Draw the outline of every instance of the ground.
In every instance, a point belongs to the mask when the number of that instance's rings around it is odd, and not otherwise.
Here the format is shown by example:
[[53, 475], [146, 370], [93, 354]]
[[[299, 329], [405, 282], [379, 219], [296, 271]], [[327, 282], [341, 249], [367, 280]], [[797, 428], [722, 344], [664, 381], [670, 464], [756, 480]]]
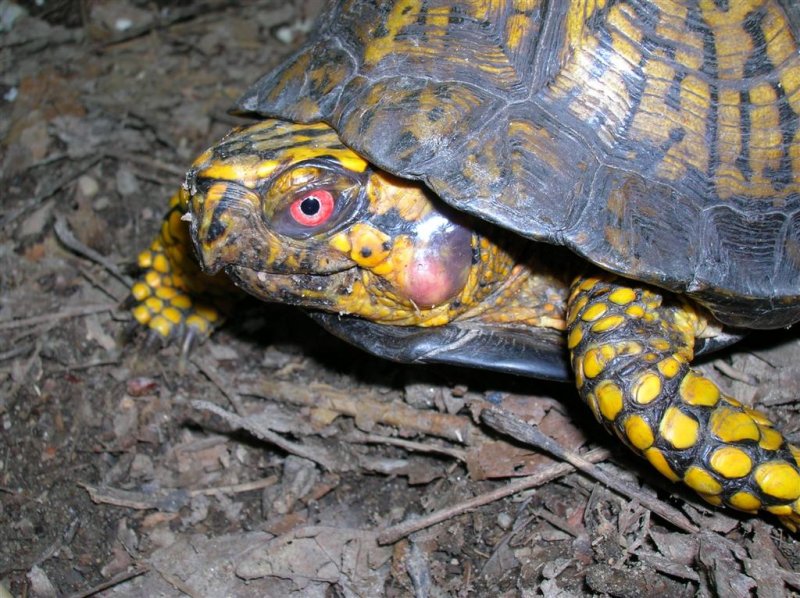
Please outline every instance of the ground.
[[[1, 0], [0, 5], [0, 160], [2, 164], [0, 231], [0, 596], [251, 596], [478, 596], [671, 595], [780, 596], [800, 590], [800, 544], [774, 520], [709, 509], [693, 495], [656, 477], [599, 429], [568, 386], [450, 369], [402, 367], [364, 355], [325, 334], [299, 311], [254, 303], [183, 361], [178, 347], [148, 344], [123, 306], [135, 257], [157, 230], [163, 208], [191, 159], [238, 121], [225, 112], [246, 86], [289, 54], [304, 38], [318, 6], [316, 0], [178, 3], [113, 0], [15, 3]], [[796, 331], [759, 334], [701, 366], [705, 372], [742, 401], [761, 404], [793, 440], [800, 441], [798, 405], [800, 343]], [[625, 496], [481, 422], [480, 414], [494, 404], [537, 426], [563, 447], [596, 462], [608, 477], [633, 489]]]

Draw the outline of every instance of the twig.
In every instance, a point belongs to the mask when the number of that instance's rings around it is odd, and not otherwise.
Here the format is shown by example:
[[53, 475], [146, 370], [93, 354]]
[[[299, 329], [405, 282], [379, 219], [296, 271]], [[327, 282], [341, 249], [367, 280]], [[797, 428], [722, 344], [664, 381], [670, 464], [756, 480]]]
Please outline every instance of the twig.
[[[576, 469], [568, 463], [558, 463], [541, 470], [535, 474], [518, 479], [492, 491], [482, 494], [458, 504], [436, 511], [418, 519], [403, 522], [385, 529], [378, 535], [377, 540], [380, 545], [391, 544], [415, 532], [490, 503], [525, 490], [539, 486], [556, 478], [572, 472]], [[608, 456], [608, 451], [604, 449], [595, 449], [586, 454], [585, 459], [592, 463], [605, 460]]]
[[265, 380], [257, 385], [240, 388], [240, 394], [258, 396], [313, 408], [326, 409], [356, 418], [415, 431], [423, 434], [441, 437], [462, 444], [469, 445], [476, 432], [474, 424], [466, 417], [427, 411], [420, 411], [397, 401], [390, 403], [375, 400], [361, 394], [357, 398], [349, 391], [344, 391], [325, 384], [300, 385], [285, 381]]
[[603, 471], [576, 453], [569, 451], [547, 436], [534, 426], [499, 408], [491, 407], [481, 411], [481, 418], [489, 426], [520, 441], [537, 447], [571, 464], [577, 469], [625, 496], [637, 501], [645, 507], [682, 530], [693, 533], [699, 531], [683, 514], [655, 498], [647, 495]]
[[68, 307], [58, 312], [16, 319], [0, 319], [0, 330], [7, 330], [66, 319], [85, 316], [115, 310], [118, 306], [115, 304], [99, 304], [97, 305], [91, 305]]
[[81, 162], [74, 168], [63, 176], [46, 187], [34, 197], [24, 201], [22, 205], [11, 211], [2, 219], [0, 219], [0, 228], [4, 228], [16, 221], [23, 214], [29, 212], [36, 206], [44, 201], [65, 187], [84, 173], [91, 168], [102, 159], [103, 155], [95, 155]]
[[231, 403], [237, 413], [245, 418], [247, 414], [242, 403], [240, 396], [235, 392], [231, 390], [234, 386], [222, 378], [217, 372], [217, 368], [214, 367], [205, 360], [195, 356], [191, 361], [218, 389]]
[[87, 598], [146, 573], [150, 571], [149, 565], [142, 565], [130, 571], [120, 573], [106, 581], [84, 591], [70, 595], [69, 598]]
[[98, 487], [83, 483], [78, 484], [88, 492], [92, 501], [99, 504], [107, 504], [137, 510], [145, 510], [156, 509], [173, 511], [182, 506], [186, 503], [187, 498], [203, 495], [228, 494], [238, 494], [268, 487], [274, 485], [279, 479], [276, 474], [262, 479], [237, 484], [187, 490], [181, 489], [153, 494], [107, 487]]
[[148, 23], [132, 27], [113, 36], [100, 44], [103, 49], [113, 45], [131, 40], [145, 35], [155, 30], [165, 29], [179, 23], [193, 18], [197, 16], [225, 10], [231, 5], [236, 4], [235, 0], [234, 2], [210, 3], [202, 3], [198, 5], [182, 8], [173, 9], [172, 13], [166, 16], [158, 16]]
[[346, 442], [361, 443], [384, 444], [396, 446], [415, 452], [434, 453], [442, 454], [463, 462], [467, 459], [466, 452], [462, 450], [449, 447], [439, 446], [430, 442], [416, 442], [398, 438], [369, 434], [353, 431], [345, 437]]
[[183, 168], [144, 156], [128, 152], [107, 150], [103, 153], [109, 157], [119, 161], [128, 161], [140, 164], [154, 170], [161, 170], [169, 174], [175, 175], [181, 178], [181, 181], [185, 176], [188, 168]]
[[336, 470], [335, 460], [327, 455], [321, 456], [322, 450], [318, 447], [314, 450], [310, 450], [302, 445], [287, 440], [281, 436], [263, 427], [255, 425], [249, 418], [243, 417], [227, 411], [216, 405], [207, 401], [193, 400], [190, 404], [199, 411], [207, 411], [225, 420], [234, 427], [248, 431], [256, 437], [277, 446], [288, 453], [303, 457], [318, 464], [327, 470], [332, 471]]
[[755, 376], [743, 372], [733, 367], [729, 364], [722, 360], [717, 360], [711, 364], [716, 369], [729, 378], [742, 382], [751, 386], [757, 386], [758, 382]]
[[62, 244], [75, 253], [84, 257], [95, 263], [100, 265], [127, 287], [132, 286], [132, 279], [121, 272], [118, 267], [104, 256], [79, 241], [73, 234], [67, 222], [62, 216], [58, 216], [53, 227], [57, 237]]

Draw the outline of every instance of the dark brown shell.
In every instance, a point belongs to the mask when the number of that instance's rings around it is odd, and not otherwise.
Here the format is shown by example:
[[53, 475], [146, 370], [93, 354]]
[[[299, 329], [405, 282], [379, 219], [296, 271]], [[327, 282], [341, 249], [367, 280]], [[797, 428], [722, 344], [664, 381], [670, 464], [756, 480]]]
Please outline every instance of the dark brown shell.
[[400, 0], [393, 2], [336, 1], [320, 22], [311, 42], [283, 66], [256, 83], [238, 103], [241, 110], [303, 122], [323, 120], [335, 127], [343, 141], [378, 166], [400, 176], [422, 180], [448, 203], [530, 238], [563, 245], [605, 269], [691, 296], [709, 307], [725, 324], [758, 328], [785, 326], [800, 320], [800, 53], [800, 9], [791, 0], [753, 1], [566, 1], [506, 0], [451, 3], [437, 0]]

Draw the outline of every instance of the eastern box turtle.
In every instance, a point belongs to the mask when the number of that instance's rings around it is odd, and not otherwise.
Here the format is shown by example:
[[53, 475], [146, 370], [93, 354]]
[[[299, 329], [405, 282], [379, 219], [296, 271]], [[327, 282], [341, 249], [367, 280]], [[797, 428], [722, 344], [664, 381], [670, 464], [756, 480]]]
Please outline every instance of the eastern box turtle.
[[794, 529], [800, 524], [800, 449], [785, 441], [766, 416], [742, 405], [689, 365], [697, 351], [724, 343], [744, 329], [784, 328], [800, 319], [800, 7], [791, 1], [605, 1], [477, 0], [473, 2], [345, 0], [330, 7], [309, 45], [247, 92], [237, 107], [264, 120], [236, 129], [197, 159], [175, 197], [158, 239], [139, 259], [147, 273], [133, 288], [135, 318], [165, 338], [205, 337], [227, 309], [234, 284], [257, 297], [329, 312], [316, 318], [336, 333], [376, 353], [400, 360], [458, 363], [555, 378], [573, 378], [579, 393], [605, 427], [672, 481], [683, 480], [709, 502], [752, 512], [763, 508]]

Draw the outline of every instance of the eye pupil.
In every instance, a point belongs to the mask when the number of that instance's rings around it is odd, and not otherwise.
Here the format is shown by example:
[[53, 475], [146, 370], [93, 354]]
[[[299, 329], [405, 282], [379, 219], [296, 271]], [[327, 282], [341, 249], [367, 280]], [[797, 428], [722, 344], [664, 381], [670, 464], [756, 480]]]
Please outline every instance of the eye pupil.
[[301, 203], [300, 208], [303, 213], [308, 216], [312, 216], [318, 213], [320, 209], [320, 203], [318, 199], [313, 196], [304, 199]]

